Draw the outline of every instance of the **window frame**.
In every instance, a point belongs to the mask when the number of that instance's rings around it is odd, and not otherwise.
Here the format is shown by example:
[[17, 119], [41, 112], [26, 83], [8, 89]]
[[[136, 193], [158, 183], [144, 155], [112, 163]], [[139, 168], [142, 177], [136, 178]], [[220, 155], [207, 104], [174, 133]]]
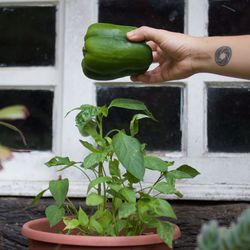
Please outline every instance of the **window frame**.
[[[89, 25], [98, 20], [98, 0], [89, 1], [85, 0], [62, 0], [52, 1], [48, 0], [42, 1], [28, 0], [24, 1], [18, 0], [0, 0], [1, 3], [22, 4], [34, 4], [38, 2], [44, 4], [58, 4], [57, 16], [56, 63], [55, 67], [41, 68], [37, 67], [25, 69], [14, 68], [0, 70], [0, 88], [31, 88], [44, 89], [51, 88], [55, 91], [53, 135], [53, 152], [32, 152], [28, 154], [15, 154], [15, 158], [5, 163], [4, 169], [0, 174], [0, 195], [34, 195], [48, 186], [48, 179], [57, 178], [58, 174], [55, 170], [44, 167], [44, 163], [54, 154], [70, 157], [75, 160], [81, 160], [87, 152], [78, 142], [78, 132], [74, 124], [74, 114], [69, 115], [66, 119], [64, 116], [68, 111], [84, 103], [95, 104], [95, 85], [93, 81], [82, 75], [80, 64], [82, 58], [81, 49], [83, 45], [83, 37]], [[211, 84], [222, 86], [234, 82], [233, 86], [248, 85], [247, 81], [234, 78], [203, 73], [195, 75], [183, 80], [169, 82], [168, 86], [173, 85], [183, 87], [183, 111], [181, 128], [183, 128], [182, 144], [183, 152], [153, 152], [169, 160], [174, 160], [177, 166], [185, 163], [195, 167], [202, 173], [193, 180], [180, 181], [177, 185], [183, 193], [185, 199], [210, 200], [250, 200], [250, 187], [249, 183], [250, 169], [248, 165], [250, 158], [250, 153], [239, 154], [219, 153], [211, 153], [207, 152], [206, 118], [207, 120], [206, 93], [207, 87]], [[207, 36], [208, 12], [208, 0], [186, 0], [185, 13], [185, 33], [196, 36]], [[71, 180], [69, 195], [73, 197], [81, 197], [87, 189], [87, 180], [79, 176], [75, 170], [67, 170], [63, 175]], [[111, 84], [126, 83], [130, 82], [129, 77], [113, 80]], [[21, 83], [17, 84], [16, 77], [12, 76], [13, 70], [23, 79]], [[145, 176], [146, 181], [150, 182], [154, 174]], [[240, 167], [240, 172], [236, 167]], [[167, 197], [173, 199], [175, 197]]]

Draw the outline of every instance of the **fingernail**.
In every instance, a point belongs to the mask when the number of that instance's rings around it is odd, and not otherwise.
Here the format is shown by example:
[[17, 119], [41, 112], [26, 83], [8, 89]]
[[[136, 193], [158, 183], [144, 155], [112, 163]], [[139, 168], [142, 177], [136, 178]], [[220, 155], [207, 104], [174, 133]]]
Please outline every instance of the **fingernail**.
[[131, 31], [127, 33], [128, 38], [129, 37], [133, 37], [135, 33], [134, 31]]

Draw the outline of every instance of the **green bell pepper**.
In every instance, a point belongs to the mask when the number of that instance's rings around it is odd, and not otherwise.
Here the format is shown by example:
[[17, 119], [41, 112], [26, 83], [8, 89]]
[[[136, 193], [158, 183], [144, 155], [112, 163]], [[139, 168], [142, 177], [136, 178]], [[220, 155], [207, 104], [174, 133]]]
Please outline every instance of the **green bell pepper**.
[[130, 42], [126, 37], [126, 33], [136, 28], [137, 27], [119, 25], [104, 23], [97, 23], [90, 25], [84, 38], [85, 42], [83, 49], [83, 53], [84, 57], [82, 61], [82, 68], [85, 75], [89, 78], [97, 80], [110, 80], [126, 76], [135, 75], [143, 73], [147, 70], [152, 62], [152, 52], [149, 46], [144, 42]]

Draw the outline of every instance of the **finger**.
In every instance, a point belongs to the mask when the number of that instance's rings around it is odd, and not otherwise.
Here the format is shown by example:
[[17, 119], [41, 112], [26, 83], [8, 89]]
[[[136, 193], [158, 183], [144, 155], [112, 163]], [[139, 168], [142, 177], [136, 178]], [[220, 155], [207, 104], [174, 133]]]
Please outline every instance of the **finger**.
[[131, 76], [131, 80], [145, 83], [158, 83], [166, 81], [168, 79], [163, 79], [161, 72], [161, 68], [159, 66], [154, 69], [150, 71], [148, 71], [143, 74], [138, 75], [134, 76]]
[[154, 51], [153, 50], [152, 56], [153, 54], [153, 62], [160, 62], [161, 60], [161, 58], [158, 52]]
[[164, 39], [163, 33], [164, 35], [166, 31], [153, 28], [145, 26], [144, 26], [137, 29], [131, 31], [127, 33], [127, 38], [132, 41], [152, 41], [158, 44], [159, 44], [164, 41], [165, 37]]
[[155, 42], [151, 41], [148, 41], [147, 44], [151, 49], [152, 51], [156, 51], [158, 46]]

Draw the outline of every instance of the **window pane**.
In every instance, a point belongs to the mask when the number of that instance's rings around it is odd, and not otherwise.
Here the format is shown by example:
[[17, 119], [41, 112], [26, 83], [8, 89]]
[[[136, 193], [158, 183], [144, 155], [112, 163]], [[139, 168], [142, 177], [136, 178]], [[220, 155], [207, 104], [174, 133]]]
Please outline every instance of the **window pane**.
[[208, 150], [212, 152], [250, 152], [250, 88], [208, 88], [208, 103], [207, 101], [208, 109], [207, 117], [208, 121]]
[[214, 0], [209, 0], [209, 19], [208, 34], [212, 36], [215, 35], [233, 35], [250, 34], [250, 0], [226, 0], [222, 1]]
[[145, 25], [157, 28], [167, 29], [173, 31], [184, 32], [184, 0], [135, 0], [137, 1], [131, 0], [99, 0], [99, 22], [106, 22], [120, 24], [125, 25], [140, 26]]
[[38, 66], [54, 65], [55, 61], [55, 21], [56, 7], [0, 7], [0, 14], [0, 66]]
[[[180, 126], [181, 114], [181, 101], [182, 89], [178, 87], [142, 87], [115, 86], [111, 87], [99, 86], [97, 89], [97, 101], [98, 105], [109, 104], [113, 98], [128, 98], [137, 99], [144, 102], [148, 108], [154, 115], [158, 122], [146, 119], [139, 121], [139, 127], [140, 131], [138, 137], [141, 142], [148, 144], [147, 149], [154, 150], [181, 151], [181, 140], [182, 134]], [[110, 115], [113, 123], [106, 123], [105, 127], [106, 131], [115, 128], [128, 128], [130, 119], [135, 112], [115, 108], [110, 111]]]
[[21, 139], [19, 135], [13, 131], [2, 127], [0, 127], [0, 143], [8, 146], [20, 149], [21, 148], [37, 150], [51, 150], [52, 146], [52, 120], [53, 98], [53, 92], [49, 91], [15, 90], [0, 90], [0, 108], [11, 105], [15, 105], [19, 104], [24, 105], [29, 109], [30, 115], [27, 120], [19, 120], [10, 123], [20, 128], [19, 129], [23, 132], [28, 144], [27, 147], [24, 146]]

